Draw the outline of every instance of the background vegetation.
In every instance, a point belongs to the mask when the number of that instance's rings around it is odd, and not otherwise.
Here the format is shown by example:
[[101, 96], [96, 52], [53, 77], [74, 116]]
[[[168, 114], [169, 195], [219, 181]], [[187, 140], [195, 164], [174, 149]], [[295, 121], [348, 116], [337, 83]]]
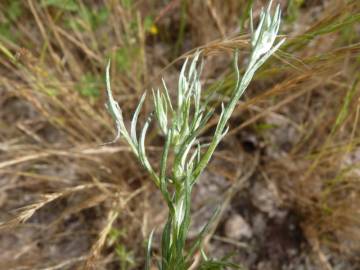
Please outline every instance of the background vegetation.
[[[105, 109], [105, 69], [108, 58], [112, 60], [112, 82], [114, 95], [123, 109], [125, 118], [129, 120], [143, 91], [161, 86], [161, 77], [165, 78], [171, 95], [176, 93], [178, 74], [184, 58], [200, 47], [205, 52], [205, 68], [202, 76], [207, 95], [217, 91], [220, 100], [227, 97], [234, 87], [235, 79], [231, 62], [234, 48], [240, 49], [240, 68], [245, 66], [249, 50], [249, 10], [252, 4], [255, 20], [266, 1], [217, 0], [137, 0], [2, 0], [0, 4], [0, 263], [0, 269], [143, 269], [145, 258], [145, 244], [151, 230], [163, 224], [167, 214], [160, 195], [144, 171], [140, 170], [137, 162], [124, 143], [99, 146], [113, 138], [113, 123]], [[281, 33], [287, 36], [287, 41], [276, 54], [257, 74], [231, 119], [230, 130], [194, 191], [193, 222], [193, 237], [206, 221], [216, 205], [220, 205], [220, 213], [203, 245], [207, 253], [219, 258], [227, 254], [233, 254], [232, 260], [250, 269], [348, 269], [359, 269], [360, 235], [360, 184], [359, 84], [360, 50], [360, 3], [356, 0], [279, 0], [284, 13]], [[147, 142], [150, 159], [158, 161], [159, 147], [163, 142], [157, 127], [151, 126]], [[217, 117], [208, 126], [204, 138], [213, 132]], [[158, 255], [159, 235], [154, 233], [154, 253]], [[148, 99], [143, 108], [147, 113], [153, 110]], [[220, 110], [216, 101], [211, 105]]]

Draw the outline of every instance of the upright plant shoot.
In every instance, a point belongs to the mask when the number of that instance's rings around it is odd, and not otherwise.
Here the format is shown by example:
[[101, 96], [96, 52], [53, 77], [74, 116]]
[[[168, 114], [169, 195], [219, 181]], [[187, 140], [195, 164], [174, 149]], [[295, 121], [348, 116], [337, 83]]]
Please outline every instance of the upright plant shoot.
[[[283, 43], [284, 39], [275, 44], [275, 40], [280, 26], [281, 14], [279, 4], [272, 16], [271, 12], [271, 0], [266, 10], [262, 10], [257, 28], [253, 29], [252, 15], [250, 13], [251, 29], [251, 53], [248, 64], [243, 75], [241, 77], [237, 63], [237, 52], [235, 56], [236, 86], [227, 104], [222, 103], [222, 108], [214, 134], [210, 142], [202, 146], [198, 138], [213, 114], [213, 110], [209, 110], [201, 98], [201, 87], [200, 78], [201, 68], [197, 69], [201, 52], [197, 52], [192, 60], [186, 59], [179, 76], [176, 105], [172, 103], [165, 81], [163, 81], [163, 90], [153, 91], [154, 112], [156, 120], [161, 132], [166, 139], [163, 147], [159, 170], [155, 172], [146, 154], [145, 141], [147, 130], [153, 117], [152, 114], [148, 117], [139, 136], [136, 131], [138, 117], [145, 99], [145, 93], [141, 98], [133, 116], [129, 133], [125, 125], [120, 107], [112, 95], [109, 72], [110, 62], [106, 70], [107, 98], [107, 107], [116, 125], [117, 135], [113, 142], [122, 137], [127, 143], [143, 167], [149, 174], [161, 192], [169, 210], [168, 217], [162, 233], [161, 250], [161, 258], [158, 264], [160, 270], [179, 270], [188, 269], [193, 262], [193, 254], [198, 250], [203, 233], [201, 233], [198, 240], [186, 251], [185, 245], [190, 223], [191, 192], [194, 185], [209, 162], [217, 146], [228, 131], [227, 123], [237, 103], [252, 79], [256, 71]], [[205, 268], [212, 265], [216, 269], [224, 267], [227, 263], [208, 260], [205, 255], [202, 264]], [[148, 254], [146, 268], [150, 267], [150, 249], [151, 241], [149, 240]], [[168, 156], [173, 155], [173, 165], [168, 169]]]

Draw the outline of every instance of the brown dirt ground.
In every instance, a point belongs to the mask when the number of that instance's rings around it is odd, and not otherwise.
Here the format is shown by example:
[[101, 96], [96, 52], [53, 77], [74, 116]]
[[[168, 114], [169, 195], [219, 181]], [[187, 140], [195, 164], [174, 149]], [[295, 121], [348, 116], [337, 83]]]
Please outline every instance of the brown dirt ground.
[[[143, 269], [145, 244], [151, 230], [157, 227], [154, 243], [154, 255], [158, 256], [160, 232], [167, 213], [164, 202], [149, 178], [140, 167], [123, 142], [105, 146], [99, 146], [113, 137], [113, 124], [104, 107], [104, 68], [108, 58], [112, 58], [112, 80], [115, 95], [123, 110], [125, 119], [129, 119], [142, 92], [161, 85], [161, 76], [165, 79], [173, 97], [176, 90], [178, 74], [184, 56], [191, 54], [195, 48], [202, 48], [205, 56], [203, 79], [206, 94], [218, 88], [218, 96], [225, 98], [234, 84], [231, 60], [233, 48], [240, 48], [239, 65], [245, 65], [247, 60], [249, 23], [246, 8], [248, 1], [217, 1], [211, 0], [189, 1], [94, 1], [73, 1], [77, 8], [44, 5], [45, 1], [0, 1], [0, 269]], [[350, 270], [360, 269], [360, 199], [359, 74], [360, 52], [359, 1], [331, 0], [305, 1], [279, 1], [285, 16], [281, 32], [287, 36], [287, 42], [272, 60], [260, 71], [242, 99], [231, 120], [229, 133], [218, 149], [210, 165], [193, 192], [193, 218], [189, 241], [193, 239], [218, 206], [220, 213], [203, 245], [208, 255], [219, 258], [230, 254], [232, 261], [243, 265], [245, 269], [323, 269]], [[154, 125], [147, 141], [150, 160], [158, 167], [160, 147], [163, 141]], [[140, 121], [141, 123], [152, 109], [149, 97]], [[254, 18], [265, 1], [254, 1]], [[215, 119], [204, 133], [205, 141], [212, 133]], [[151, 25], [145, 25], [151, 15]]]

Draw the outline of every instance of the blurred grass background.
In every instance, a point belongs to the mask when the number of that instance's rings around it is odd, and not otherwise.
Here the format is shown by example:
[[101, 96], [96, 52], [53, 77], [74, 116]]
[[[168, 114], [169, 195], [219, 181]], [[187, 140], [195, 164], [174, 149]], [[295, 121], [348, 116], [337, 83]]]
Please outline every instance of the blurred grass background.
[[[122, 108], [126, 119], [130, 119], [141, 93], [161, 86], [161, 77], [165, 79], [172, 94], [176, 94], [177, 76], [183, 59], [201, 47], [205, 58], [204, 83], [207, 95], [216, 91], [214, 107], [232, 91], [235, 81], [231, 62], [234, 48], [240, 48], [239, 66], [246, 64], [249, 49], [249, 10], [252, 5], [255, 19], [267, 1], [160, 0], [1, 0], [0, 5], [0, 257], [0, 269], [142, 269], [144, 262], [144, 244], [151, 230], [162, 225], [165, 214], [154, 187], [124, 144], [99, 146], [113, 137], [113, 124], [104, 107], [105, 98], [104, 68], [109, 58], [112, 62], [112, 82], [115, 96]], [[360, 184], [359, 90], [360, 44], [360, 2], [356, 0], [279, 0], [284, 14], [281, 32], [288, 40], [278, 53], [261, 69], [234, 113], [229, 133], [208, 171], [226, 180], [228, 191], [236, 185], [238, 176], [244, 174], [249, 164], [255, 164], [249, 183], [259, 178], [265, 179], [277, 196], [279, 207], [295, 214], [306, 253], [319, 269], [332, 269], [336, 264], [330, 257], [340, 257], [358, 270], [360, 246]], [[150, 159], [156, 164], [161, 140], [156, 127], [152, 127], [148, 143]], [[220, 201], [236, 203], [242, 191], [220, 194]], [[221, 234], [221, 223], [226, 221], [225, 213], [211, 235]], [[141, 121], [153, 109], [148, 99]], [[250, 269], [260, 269], [254, 261], [247, 264]], [[207, 245], [218, 246], [210, 237]], [[206, 132], [211, 133], [216, 116]]]

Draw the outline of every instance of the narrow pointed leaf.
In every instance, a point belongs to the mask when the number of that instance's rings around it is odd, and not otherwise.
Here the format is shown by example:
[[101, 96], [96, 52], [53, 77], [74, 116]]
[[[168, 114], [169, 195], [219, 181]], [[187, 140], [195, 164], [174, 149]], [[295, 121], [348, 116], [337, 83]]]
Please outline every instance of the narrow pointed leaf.
[[131, 124], [131, 137], [135, 145], [139, 144], [138, 143], [136, 131], [136, 127], [139, 114], [143, 105], [146, 95], [146, 93], [144, 93], [141, 98], [137, 107], [134, 113]]

